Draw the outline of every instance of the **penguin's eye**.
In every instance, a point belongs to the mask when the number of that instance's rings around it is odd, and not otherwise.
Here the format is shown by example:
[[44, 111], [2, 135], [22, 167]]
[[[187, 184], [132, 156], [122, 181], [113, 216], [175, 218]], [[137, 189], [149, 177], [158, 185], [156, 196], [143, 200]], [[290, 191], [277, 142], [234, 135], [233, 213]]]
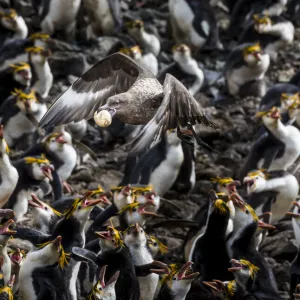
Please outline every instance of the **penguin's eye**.
[[79, 211], [81, 209], [81, 205], [79, 205], [78, 208]]
[[45, 210], [48, 210], [48, 207], [46, 205]]
[[55, 139], [51, 139], [51, 142], [55, 142]]
[[153, 243], [153, 244], [156, 248], [157, 244], [157, 243]]
[[226, 184], [222, 184], [222, 187], [226, 187]]
[[246, 210], [246, 214], [249, 214], [249, 212], [250, 211]]
[[143, 233], [143, 230], [141, 228], [140, 232]]
[[173, 281], [177, 280], [176, 279], [176, 277], [173, 277]]
[[135, 208], [133, 208], [132, 211], [135, 212], [138, 210]]

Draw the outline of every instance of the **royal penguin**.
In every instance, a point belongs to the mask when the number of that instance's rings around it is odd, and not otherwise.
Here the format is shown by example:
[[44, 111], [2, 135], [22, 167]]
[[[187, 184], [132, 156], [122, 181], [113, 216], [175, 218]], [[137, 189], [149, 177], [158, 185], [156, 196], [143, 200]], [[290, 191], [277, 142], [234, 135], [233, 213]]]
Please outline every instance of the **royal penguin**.
[[251, 294], [254, 300], [254, 296], [252, 293], [252, 287], [260, 269], [257, 266], [253, 265], [250, 261], [243, 259], [237, 260], [233, 259], [231, 261], [231, 266], [228, 270], [233, 273], [235, 278], [236, 283], [235, 292], [235, 297], [241, 297], [246, 296], [247, 300]]
[[87, 249], [76, 247], [72, 248], [72, 252], [77, 258], [75, 259], [94, 263], [98, 266], [108, 265], [106, 272], [107, 279], [109, 278], [118, 271], [120, 272], [118, 280], [115, 286], [115, 288], [117, 299], [124, 300], [140, 300], [140, 289], [136, 274], [135, 268], [133, 262], [133, 258], [128, 248], [124, 246], [122, 234], [113, 227], [108, 227], [106, 231], [97, 232], [98, 237], [100, 237], [100, 241], [99, 241], [101, 249], [97, 255], [93, 252]]
[[261, 100], [259, 106], [259, 111], [266, 111], [270, 109], [274, 106], [279, 108], [281, 113], [282, 114], [286, 113], [290, 105], [299, 100], [300, 94], [299, 95], [300, 89], [297, 85], [296, 85], [288, 83], [279, 83], [274, 85], [269, 89]]
[[151, 235], [147, 235], [148, 243], [147, 245], [151, 254], [154, 259], [160, 255], [164, 255], [164, 254], [168, 253], [168, 247], [165, 245], [159, 240], [155, 236]]
[[35, 194], [31, 194], [31, 199], [28, 200], [29, 210], [32, 216], [33, 216], [32, 221], [32, 227], [42, 232], [43, 233], [50, 233], [55, 225], [62, 215], [63, 214], [56, 210], [54, 208], [40, 200]]
[[279, 51], [283, 49], [292, 43], [294, 39], [294, 35], [295, 29], [293, 24], [289, 21], [281, 17], [275, 16], [270, 16], [253, 14], [253, 21], [246, 28], [242, 34], [239, 40], [239, 44], [255, 42], [259, 42], [261, 46], [267, 54], [269, 54], [271, 60], [276, 62]]
[[100, 270], [100, 274], [99, 278], [97, 282], [94, 286], [92, 290], [86, 299], [91, 300], [116, 300], [116, 298], [115, 285], [118, 279], [120, 272], [121, 271], [117, 271], [109, 280], [105, 281], [105, 276], [107, 265], [104, 265]]
[[9, 253], [9, 255], [11, 262], [11, 271], [12, 277], [13, 275], [15, 279], [14, 282], [13, 291], [15, 295], [19, 289], [19, 272], [22, 265], [26, 256], [26, 252], [18, 248]]
[[17, 170], [12, 163], [9, 157], [9, 149], [6, 142], [4, 138], [3, 126], [0, 126], [0, 174], [1, 178], [0, 187], [0, 195], [1, 193], [0, 202], [0, 208], [4, 207], [4, 206], [7, 202], [13, 193], [17, 185], [19, 177], [18, 171]]
[[[85, 237], [85, 226], [89, 218], [90, 213], [94, 206], [100, 203], [102, 201], [89, 199], [88, 194], [85, 197], [77, 198], [72, 204], [69, 209], [66, 210], [63, 216], [55, 225], [50, 234], [45, 234], [39, 231], [28, 228], [23, 228], [21, 227], [17, 229], [16, 237], [19, 238], [28, 240], [35, 245], [46, 243], [53, 239], [53, 238], [59, 234], [62, 236], [62, 246], [66, 254], [67, 253], [71, 253], [73, 247], [84, 247], [86, 238]], [[55, 286], [58, 278], [62, 278], [62, 282], [58, 282], [61, 286], [60, 290], [61, 294], [61, 299], [68, 299], [77, 300], [76, 281], [80, 267], [81, 262], [70, 258], [67, 265], [62, 268], [56, 268], [46, 271], [47, 276], [54, 275], [49, 280], [50, 284]]]
[[1, 225], [0, 236], [0, 246], [1, 244], [0, 251], [0, 256], [3, 257], [3, 261], [2, 268], [4, 280], [4, 281], [6, 285], [9, 281], [11, 277], [11, 263], [10, 258], [8, 254], [7, 244], [10, 238], [10, 236], [12, 236], [17, 232], [10, 228], [14, 223], [15, 222], [11, 219]]
[[155, 55], [151, 52], [142, 53], [142, 52], [141, 48], [137, 45], [136, 46], [125, 48], [121, 48], [119, 52], [120, 52], [130, 57], [137, 63], [143, 66], [147, 69], [151, 71], [155, 76], [158, 74], [158, 61]]
[[0, 38], [2, 46], [7, 40], [8, 39], [24, 39], [27, 37], [28, 33], [28, 28], [22, 16], [18, 15], [16, 11], [13, 9], [7, 9], [3, 10], [0, 10], [0, 33], [1, 37]]
[[[51, 266], [56, 265], [61, 261], [66, 260], [66, 255], [62, 246], [62, 240], [61, 236], [57, 236], [57, 237], [48, 243], [43, 247], [28, 253], [20, 269], [19, 278], [19, 291], [20, 297], [25, 300], [33, 300], [42, 299], [46, 297], [51, 297], [55, 296], [55, 288], [50, 286], [46, 276], [40, 276], [44, 274], [42, 272], [44, 268], [48, 268]], [[52, 287], [54, 291], [49, 291]], [[61, 297], [60, 299], [65, 299]]]
[[32, 74], [30, 65], [24, 62], [19, 62], [21, 63], [12, 64], [7, 68], [1, 71], [0, 72], [0, 79], [2, 83], [1, 87], [0, 88], [0, 103], [2, 103], [10, 96], [12, 91], [16, 88], [21, 89], [31, 86]]
[[274, 107], [270, 109], [256, 114], [261, 119], [267, 132], [266, 132], [261, 136], [258, 139], [253, 145], [241, 171], [241, 177], [244, 178], [248, 172], [262, 168], [268, 171], [285, 171], [294, 164], [299, 156], [300, 146], [299, 137], [300, 139], [300, 132], [294, 125], [284, 125], [280, 119], [281, 116], [278, 108]]
[[[124, 235], [124, 241], [126, 246], [128, 247], [133, 259], [133, 265], [138, 266], [152, 263], [153, 261], [152, 255], [147, 247], [147, 239], [146, 234], [142, 227], [140, 227], [138, 222], [127, 229]], [[158, 274], [151, 274], [147, 276], [139, 277], [138, 278], [140, 289], [141, 299], [148, 300], [152, 300], [154, 299], [159, 280]]]
[[151, 148], [144, 154], [140, 158], [136, 166], [132, 171], [129, 181], [130, 184], [141, 184], [146, 185], [151, 184], [156, 193], [160, 196], [163, 196], [173, 185], [179, 173], [182, 164], [184, 160], [184, 155], [180, 138], [179, 139], [175, 130], [168, 131], [160, 142]]
[[26, 90], [15, 89], [10, 97], [6, 99], [0, 108], [1, 123], [4, 127], [4, 137], [9, 147], [14, 147], [20, 150], [25, 150], [29, 145], [35, 131], [36, 131], [38, 123], [47, 110], [46, 104], [38, 100], [37, 96], [33, 89], [24, 89]]
[[177, 44], [184, 43], [191, 47], [194, 50], [198, 50], [204, 47], [215, 49], [223, 49], [223, 46], [220, 41], [219, 36], [219, 32], [215, 15], [208, 1], [180, 0], [169, 0], [168, 4], [170, 15], [170, 20], [173, 36]]
[[236, 292], [237, 284], [236, 280], [227, 281], [213, 280], [214, 281], [209, 281], [203, 282], [203, 284], [209, 287], [214, 295], [216, 294], [219, 295], [219, 294], [223, 295], [225, 299], [235, 299], [236, 295]]
[[264, 51], [259, 44], [245, 43], [234, 48], [228, 56], [224, 67], [224, 71], [227, 90], [230, 95], [235, 96], [239, 95], [242, 96], [253, 96], [262, 97], [266, 92], [266, 88], [264, 80], [264, 76], [268, 69], [270, 64], [270, 56], [266, 53]]
[[48, 60], [48, 58], [51, 54], [50, 50], [48, 50], [42, 47], [31, 47], [24, 49], [28, 54], [29, 58], [28, 59], [32, 66], [36, 78], [34, 81], [32, 86], [36, 91], [42, 98], [46, 98], [48, 95], [53, 83], [53, 77]]
[[162, 278], [160, 283], [161, 285], [160, 291], [155, 299], [160, 300], [166, 299], [175, 300], [185, 300], [188, 293], [191, 287], [191, 283], [199, 276], [199, 272], [193, 272], [192, 265], [193, 263], [189, 261], [185, 263], [182, 267], [177, 266], [176, 264], [172, 264], [167, 267], [165, 273], [159, 272]]
[[238, 0], [235, 5], [231, 14], [230, 20], [230, 24], [228, 28], [228, 32], [230, 37], [232, 38], [237, 36], [241, 29], [243, 30], [251, 18], [253, 14], [264, 14], [270, 16], [280, 16], [286, 8], [287, 0], [266, 0], [268, 1], [255, 0], [250, 2], [246, 0]]
[[269, 225], [260, 221], [253, 208], [244, 202], [244, 205], [236, 206], [236, 210], [233, 225], [233, 229], [232, 233], [226, 242], [227, 249], [230, 259], [242, 259], [250, 261], [253, 265], [257, 266], [260, 270], [254, 281], [251, 289], [251, 293], [258, 297], [263, 297], [263, 299], [280, 299], [276, 282], [274, 275], [270, 267], [264, 257], [260, 254], [256, 248], [257, 247], [256, 234], [258, 226], [262, 228], [269, 228]]
[[46, 158], [41, 156], [35, 157], [27, 157], [14, 162], [13, 164], [18, 172], [18, 179], [17, 184], [12, 194], [7, 202], [4, 207], [13, 209], [15, 213], [15, 218], [17, 222], [21, 221], [21, 220], [28, 210], [28, 200], [31, 199], [31, 194], [37, 191], [41, 183], [46, 180], [50, 180], [53, 186], [53, 178], [52, 173], [54, 169], [50, 162]]
[[109, 0], [83, 0], [83, 6], [87, 14], [89, 20], [89, 24], [86, 31], [88, 41], [93, 38], [96, 38], [101, 35], [107, 36], [114, 35], [116, 31], [120, 30], [122, 25], [121, 9], [120, 0], [115, 1]]
[[64, 31], [64, 36], [68, 41], [72, 41], [75, 33], [77, 15], [81, 4], [81, 0], [53, 0], [51, 1], [42, 3], [42, 7], [40, 15], [41, 21], [41, 25], [42, 32], [50, 35], [51, 36], [58, 31]]
[[1, 71], [7, 68], [12, 64], [16, 64], [22, 62], [28, 62], [28, 53], [24, 49], [31, 47], [42, 47], [47, 48], [46, 42], [49, 38], [49, 35], [44, 34], [40, 33], [34, 33], [26, 39], [18, 39], [8, 42], [0, 48], [0, 71]]
[[135, 21], [130, 21], [125, 23], [126, 28], [129, 35], [134, 38], [146, 53], [150, 52], [154, 54], [156, 57], [159, 55], [161, 48], [160, 40], [159, 39], [154, 33], [150, 32], [149, 32], [145, 29], [144, 22], [141, 20], [133, 20]]
[[194, 82], [189, 86], [189, 92], [194, 96], [198, 92], [199, 92], [204, 82], [204, 73], [198, 65], [198, 63], [192, 56], [190, 47], [184, 44], [175, 45], [172, 49], [173, 57], [174, 62], [169, 65], [159, 73], [158, 77], [161, 83], [165, 78], [167, 72], [171, 74], [180, 80], [186, 78], [187, 76], [194, 78]]
[[217, 278], [221, 280], [225, 280], [230, 279], [231, 275], [228, 271], [229, 263], [229, 257], [226, 248], [226, 237], [232, 232], [232, 225], [228, 232], [228, 223], [230, 216], [230, 209], [226, 202], [218, 198], [212, 190], [210, 193], [210, 203], [205, 231], [199, 237], [195, 239], [189, 255], [189, 260], [194, 261], [193, 270], [201, 273], [201, 281], [208, 281]]
[[42, 139], [40, 143], [37, 143], [22, 154], [21, 158], [22, 157], [33, 155], [39, 155], [44, 153], [48, 159], [50, 159], [56, 170], [61, 181], [65, 186], [65, 183], [70, 176], [76, 165], [77, 161], [77, 153], [73, 146], [64, 138], [63, 133], [55, 132], [48, 135]]
[[255, 209], [257, 216], [269, 210], [272, 214], [272, 221], [276, 221], [283, 217], [284, 213], [290, 209], [292, 202], [296, 200], [299, 192], [299, 185], [295, 176], [285, 171], [271, 171], [269, 172], [255, 171], [247, 174], [247, 177], [244, 178], [244, 183], [247, 187], [247, 192], [250, 197], [247, 202]]

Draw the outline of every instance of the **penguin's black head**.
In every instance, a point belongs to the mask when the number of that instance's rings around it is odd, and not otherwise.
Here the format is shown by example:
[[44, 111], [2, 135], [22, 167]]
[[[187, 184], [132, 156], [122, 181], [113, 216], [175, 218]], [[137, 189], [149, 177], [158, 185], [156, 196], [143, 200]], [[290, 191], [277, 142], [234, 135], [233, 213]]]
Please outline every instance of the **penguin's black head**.
[[54, 167], [46, 157], [42, 154], [41, 156], [29, 157], [25, 157], [24, 159], [25, 165], [28, 170], [28, 175], [32, 177], [33, 179], [41, 181], [47, 178], [51, 181], [53, 180], [52, 172], [54, 169]]
[[2, 26], [12, 31], [16, 31], [17, 27], [17, 20], [18, 16], [17, 12], [13, 9], [6, 9], [0, 11], [0, 19]]
[[26, 114], [32, 114], [36, 113], [39, 109], [38, 100], [34, 89], [33, 89], [28, 88], [23, 90], [19, 89], [15, 89], [12, 93], [16, 98], [16, 105], [20, 110]]
[[13, 72], [13, 77], [14, 81], [24, 86], [25, 87], [29, 87], [31, 82], [32, 76], [32, 74], [31, 69], [29, 64], [24, 62], [22, 62], [18, 63], [9, 65]]

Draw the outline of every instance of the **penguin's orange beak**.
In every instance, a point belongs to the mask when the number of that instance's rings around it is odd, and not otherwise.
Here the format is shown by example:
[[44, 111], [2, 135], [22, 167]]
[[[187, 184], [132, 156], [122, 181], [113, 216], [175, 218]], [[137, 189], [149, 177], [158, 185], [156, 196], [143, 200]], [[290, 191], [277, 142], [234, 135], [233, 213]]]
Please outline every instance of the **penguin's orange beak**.
[[242, 265], [238, 260], [233, 259], [230, 261], [232, 266], [231, 268], [228, 268], [228, 271], [231, 272], [236, 272], [242, 270], [243, 266]]
[[271, 115], [271, 118], [276, 119], [280, 119], [281, 115], [280, 117], [280, 113], [279, 110], [275, 110], [271, 113], [270, 117]]
[[150, 206], [155, 206], [154, 201], [153, 203], [153, 199], [152, 201], [148, 201], [144, 204], [141, 205], [138, 209], [138, 213], [142, 214], [140, 215], [156, 216], [157, 216], [157, 214], [153, 212], [146, 211], [145, 209]]
[[82, 204], [82, 208], [86, 208], [94, 206], [102, 202], [102, 199], [85, 199]]
[[222, 281], [216, 280], [212, 280], [214, 281], [204, 281], [203, 284], [204, 284], [213, 290], [219, 292], [224, 288], [224, 283]]
[[61, 236], [57, 236], [56, 239], [55, 238], [52, 242], [53, 245], [57, 247], [57, 248], [59, 252], [61, 248], [62, 238]]
[[122, 189], [122, 194], [125, 196], [129, 196], [131, 192], [131, 188], [129, 185], [125, 187]]
[[194, 274], [191, 267], [193, 263], [190, 261], [188, 261], [180, 270], [177, 276], [178, 280], [188, 280], [195, 279], [199, 274], [199, 272], [195, 272]]
[[16, 223], [11, 219], [9, 220], [4, 224], [0, 227], [0, 235], [12, 235], [16, 233], [16, 231], [9, 228], [12, 225]]
[[53, 181], [52, 170], [53, 169], [49, 166], [43, 166], [42, 169], [43, 172], [46, 177], [49, 178], [50, 181]]
[[33, 207], [40, 208], [44, 210], [45, 210], [45, 206], [43, 202], [39, 200], [39, 199], [35, 194], [31, 194], [32, 199], [30, 199], [28, 200], [28, 204]]
[[21, 252], [19, 248], [17, 248], [16, 252], [12, 254], [10, 258], [12, 262], [18, 265], [20, 265], [20, 264], [22, 260], [22, 256]]
[[56, 142], [60, 144], [64, 144], [68, 142], [63, 138], [63, 135], [60, 135], [60, 136], [56, 138]]
[[276, 227], [272, 225], [262, 222], [264, 221], [259, 220], [258, 222], [258, 226], [259, 228], [272, 230], [276, 229]]
[[8, 219], [11, 219], [15, 217], [15, 212], [13, 210], [9, 209], [0, 209], [0, 217]]

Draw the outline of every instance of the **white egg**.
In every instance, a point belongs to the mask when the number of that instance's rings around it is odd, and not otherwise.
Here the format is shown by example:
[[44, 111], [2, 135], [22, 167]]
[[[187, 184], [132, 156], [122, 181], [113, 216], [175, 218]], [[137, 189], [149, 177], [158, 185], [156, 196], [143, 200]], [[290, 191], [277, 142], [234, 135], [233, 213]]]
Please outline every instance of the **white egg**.
[[101, 127], [108, 127], [112, 122], [112, 117], [110, 113], [106, 110], [103, 110], [99, 112], [100, 113], [95, 112], [94, 117], [94, 119], [97, 125]]

